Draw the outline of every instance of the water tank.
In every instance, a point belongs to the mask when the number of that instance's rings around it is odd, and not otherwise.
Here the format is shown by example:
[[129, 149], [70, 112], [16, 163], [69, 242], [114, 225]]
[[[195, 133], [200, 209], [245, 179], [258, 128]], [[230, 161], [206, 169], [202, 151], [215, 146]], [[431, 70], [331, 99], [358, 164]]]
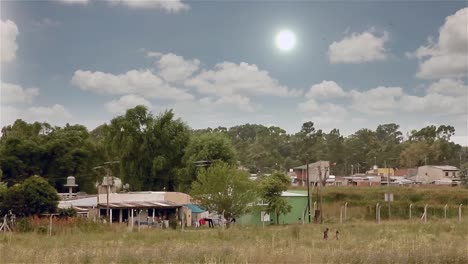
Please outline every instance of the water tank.
[[75, 177], [73, 176], [68, 176], [67, 178], [67, 182], [65, 186], [66, 187], [70, 187], [77, 186], [76, 182], [75, 181]]

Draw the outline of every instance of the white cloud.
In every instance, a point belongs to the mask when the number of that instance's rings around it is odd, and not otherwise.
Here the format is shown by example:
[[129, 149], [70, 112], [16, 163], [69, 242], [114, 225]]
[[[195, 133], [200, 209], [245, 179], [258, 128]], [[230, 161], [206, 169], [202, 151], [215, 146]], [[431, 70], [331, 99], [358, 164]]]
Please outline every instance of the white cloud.
[[0, 92], [1, 102], [4, 103], [31, 103], [34, 98], [39, 94], [39, 89], [37, 88], [24, 88], [18, 85], [9, 83], [1, 82], [0, 85]]
[[333, 42], [329, 47], [328, 52], [329, 61], [332, 63], [359, 63], [375, 61], [381, 61], [387, 58], [385, 47], [384, 48], [385, 43], [389, 38], [387, 32], [383, 32], [382, 36], [377, 36], [372, 30], [359, 33], [354, 33], [337, 42]]
[[352, 108], [356, 111], [372, 115], [375, 114], [387, 114], [391, 112], [398, 107], [398, 101], [401, 96], [403, 96], [403, 89], [399, 87], [388, 87], [380, 86], [363, 92], [359, 91], [353, 90], [349, 93], [352, 99]]
[[248, 112], [252, 112], [254, 111], [254, 107], [252, 106], [250, 98], [244, 96], [238, 95], [232, 95], [234, 96], [229, 96], [221, 97], [217, 99], [210, 97], [205, 97], [201, 99], [200, 98], [200, 103], [207, 106], [212, 106], [210, 105], [218, 106], [222, 106], [231, 105], [235, 106], [240, 110]]
[[132, 108], [138, 105], [143, 105], [151, 109], [152, 105], [148, 100], [147, 100], [140, 96], [132, 94], [127, 95], [123, 96], [117, 100], [113, 100], [107, 103], [106, 103], [105, 107], [110, 113], [117, 114], [124, 114], [127, 109]]
[[313, 98], [318, 97], [323, 98], [327, 98], [342, 97], [348, 95], [343, 90], [336, 82], [332, 81], [327, 81], [325, 80], [321, 82], [321, 83], [313, 85], [307, 93], [306, 96], [308, 98]]
[[[317, 104], [314, 106], [312, 111], [306, 111], [309, 109], [304, 109], [303, 113], [304, 112], [307, 118], [302, 121], [312, 121], [321, 129], [326, 130], [330, 130], [342, 124], [345, 120], [349, 114], [349, 111], [344, 107], [336, 104], [330, 103], [323, 103], [321, 104]], [[313, 98], [307, 102], [313, 102]]]
[[466, 106], [466, 97], [459, 97], [449, 96], [435, 93], [433, 94], [428, 94], [424, 96], [414, 96], [406, 95], [402, 97], [400, 102], [401, 108], [404, 111], [413, 113], [416, 112], [433, 115], [459, 114], [466, 113], [467, 109]]
[[181, 11], [185, 11], [190, 9], [189, 5], [184, 3], [180, 0], [110, 0], [112, 4], [117, 4], [124, 5], [130, 8], [139, 9], [149, 9], [147, 8], [161, 9], [169, 13], [176, 13]]
[[112, 94], [116, 95], [135, 94], [150, 98], [177, 100], [188, 100], [193, 99], [193, 96], [184, 90], [173, 87], [149, 70], [132, 70], [123, 74], [117, 75], [101, 72], [95, 72], [79, 70], [75, 71], [74, 75], [72, 79], [72, 83], [83, 90], [96, 92], [102, 94]]
[[17, 36], [19, 33], [18, 28], [14, 22], [10, 20], [4, 21], [0, 20], [0, 31], [1, 47], [0, 62], [10, 62], [15, 60], [18, 47], [16, 40]]
[[1, 110], [1, 120], [0, 124], [2, 127], [13, 123], [17, 119], [22, 119], [28, 122], [47, 122], [51, 124], [57, 125], [61, 125], [65, 124], [71, 120], [72, 116], [68, 110], [62, 105], [58, 104], [55, 104], [51, 106], [42, 106], [30, 107], [26, 109], [22, 110], [12, 106], [8, 106], [2, 105]]
[[228, 62], [223, 62], [215, 66], [213, 70], [203, 71], [199, 74], [185, 82], [186, 86], [196, 87], [200, 93], [217, 95], [221, 97], [236, 95], [242, 95], [246, 96], [250, 95], [255, 96], [265, 95], [280, 96], [286, 96], [297, 95], [297, 91], [293, 91], [282, 85], [275, 79], [272, 78], [267, 71], [260, 70], [256, 65], [243, 62], [239, 64]]
[[427, 45], [420, 47], [411, 55], [419, 59], [419, 70], [416, 76], [425, 79], [434, 79], [445, 78], [462, 77], [468, 75], [468, 32], [467, 28], [468, 22], [468, 7], [458, 11], [454, 14], [447, 17], [444, 24], [439, 30], [439, 37], [437, 42], [429, 40]]
[[[169, 82], [178, 82], [183, 81], [187, 79], [192, 76], [192, 74], [198, 70], [200, 63], [200, 61], [196, 59], [191, 60], [187, 60], [182, 57], [172, 53], [166, 54], [161, 54], [157, 62], [156, 63], [159, 71], [159, 75]], [[157, 53], [153, 52], [149, 52], [148, 55], [149, 56], [155, 57]]]
[[319, 105], [315, 99], [311, 98], [306, 101], [301, 103], [299, 103], [298, 108], [299, 111], [304, 112], [314, 112], [318, 110], [319, 109]]
[[89, 0], [54, 0], [56, 1], [64, 4], [75, 5], [75, 4], [78, 5], [85, 5], [89, 3]]
[[468, 91], [468, 86], [464, 84], [463, 80], [457, 79], [450, 79], [444, 78], [430, 85], [427, 91], [427, 92], [432, 94], [436, 93], [444, 95], [461, 96], [466, 96], [466, 95]]

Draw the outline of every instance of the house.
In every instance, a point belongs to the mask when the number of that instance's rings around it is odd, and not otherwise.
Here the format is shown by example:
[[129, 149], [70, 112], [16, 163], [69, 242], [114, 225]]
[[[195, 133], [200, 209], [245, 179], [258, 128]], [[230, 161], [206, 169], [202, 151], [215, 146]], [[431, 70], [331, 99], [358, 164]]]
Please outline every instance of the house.
[[379, 176], [371, 176], [364, 174], [354, 174], [356, 175], [343, 177], [346, 182], [347, 183], [343, 185], [354, 186], [359, 186], [363, 187], [374, 186], [380, 186], [381, 184], [381, 177]]
[[417, 175], [418, 168], [414, 168], [398, 169], [399, 168], [395, 169], [394, 174], [393, 176], [398, 177], [400, 177], [409, 178]]
[[418, 167], [417, 174], [416, 176], [409, 178], [419, 183], [428, 184], [445, 184], [449, 185], [458, 184], [460, 180], [458, 174], [459, 170], [457, 167], [445, 165], [427, 165]]
[[395, 176], [395, 169], [393, 168], [387, 167], [389, 168], [380, 168], [376, 166], [375, 166], [370, 170], [365, 173], [369, 175], [374, 175], [384, 177], [391, 176]]
[[158, 220], [167, 221], [171, 219], [184, 219], [189, 227], [192, 221], [191, 210], [183, 205], [191, 203], [191, 197], [185, 193], [173, 192], [158, 192], [149, 191], [145, 192], [110, 193], [107, 200], [107, 194], [98, 194], [98, 210], [99, 216], [107, 215], [107, 207], [109, 207], [109, 216], [113, 222], [128, 222], [133, 225], [137, 222], [142, 222], [148, 224], [152, 223]]
[[[328, 161], [319, 161], [312, 163], [308, 164], [309, 170], [309, 182], [313, 185], [320, 183], [320, 177], [321, 179], [326, 181], [329, 175], [330, 166], [330, 162]], [[302, 186], [306, 186], [307, 180], [307, 165], [304, 165], [293, 168], [293, 173], [295, 171], [297, 184]]]
[[[98, 219], [96, 218], [112, 219], [112, 222], [119, 223], [128, 222], [132, 227], [135, 223], [152, 224], [159, 220], [166, 221], [170, 219], [184, 219], [185, 223], [190, 226], [192, 222], [192, 214], [191, 207], [186, 205], [191, 204], [191, 197], [185, 193], [173, 192], [156, 192], [149, 191], [145, 192], [109, 193], [102, 194], [70, 200], [60, 201], [59, 208], [74, 208], [77, 212], [87, 216], [89, 218]], [[109, 214], [107, 217], [107, 208], [109, 208]]]
[[[287, 224], [302, 223], [302, 221], [308, 222], [307, 211], [307, 193], [303, 191], [284, 191], [281, 196], [285, 198], [288, 204], [292, 205], [291, 212], [284, 215], [279, 215], [279, 224]], [[240, 217], [237, 222], [242, 225], [253, 225], [272, 224], [276, 223], [276, 215], [266, 213], [265, 208], [266, 204], [262, 201], [259, 201], [256, 205], [252, 205], [250, 212]]]

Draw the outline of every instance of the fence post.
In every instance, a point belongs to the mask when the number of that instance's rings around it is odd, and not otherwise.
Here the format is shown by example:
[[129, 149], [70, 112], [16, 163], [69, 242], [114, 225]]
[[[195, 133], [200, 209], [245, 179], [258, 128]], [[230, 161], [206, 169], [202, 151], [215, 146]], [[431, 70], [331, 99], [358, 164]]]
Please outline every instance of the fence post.
[[411, 221], [412, 217], [412, 208], [413, 204], [411, 203], [409, 206], [409, 218]]
[[376, 219], [377, 223], [380, 223], [380, 207], [378, 202], [376, 205]]
[[447, 209], [448, 205], [447, 203], [444, 207], [444, 218], [447, 218]]
[[426, 224], [427, 221], [427, 208], [428, 204], [427, 203], [424, 207], [424, 210], [423, 219]]
[[347, 221], [347, 208], [348, 202], [346, 202], [344, 206], [344, 220]]
[[343, 222], [343, 206], [341, 206], [340, 209], [340, 224], [344, 223]]
[[458, 209], [459, 213], [459, 222], [463, 221], [462, 220], [462, 205], [464, 204], [460, 204], [459, 207], [459, 211]]

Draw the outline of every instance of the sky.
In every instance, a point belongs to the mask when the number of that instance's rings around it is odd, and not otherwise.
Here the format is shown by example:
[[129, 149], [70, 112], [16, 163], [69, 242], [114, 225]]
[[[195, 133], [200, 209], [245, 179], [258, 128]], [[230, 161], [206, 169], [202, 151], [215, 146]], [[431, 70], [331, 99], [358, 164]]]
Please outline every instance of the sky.
[[[457, 129], [452, 141], [468, 146], [468, 4], [464, 1], [415, 1], [411, 2], [389, 1], [306, 2], [302, 1], [174, 1], [100, 0], [8, 1], [1, 0], [1, 47], [0, 126], [5, 126], [20, 118], [29, 121], [45, 121], [58, 126], [78, 123], [93, 129], [137, 105], [146, 105], [155, 115], [169, 108], [192, 128], [227, 127], [249, 123], [279, 126], [291, 134], [299, 131], [303, 122], [311, 121], [325, 132], [337, 127], [343, 135], [349, 135], [362, 128], [375, 129], [379, 124], [398, 123], [404, 133], [430, 125], [452, 125]], [[279, 49], [275, 38], [283, 29], [294, 33], [296, 43], [293, 49], [287, 51]]]

